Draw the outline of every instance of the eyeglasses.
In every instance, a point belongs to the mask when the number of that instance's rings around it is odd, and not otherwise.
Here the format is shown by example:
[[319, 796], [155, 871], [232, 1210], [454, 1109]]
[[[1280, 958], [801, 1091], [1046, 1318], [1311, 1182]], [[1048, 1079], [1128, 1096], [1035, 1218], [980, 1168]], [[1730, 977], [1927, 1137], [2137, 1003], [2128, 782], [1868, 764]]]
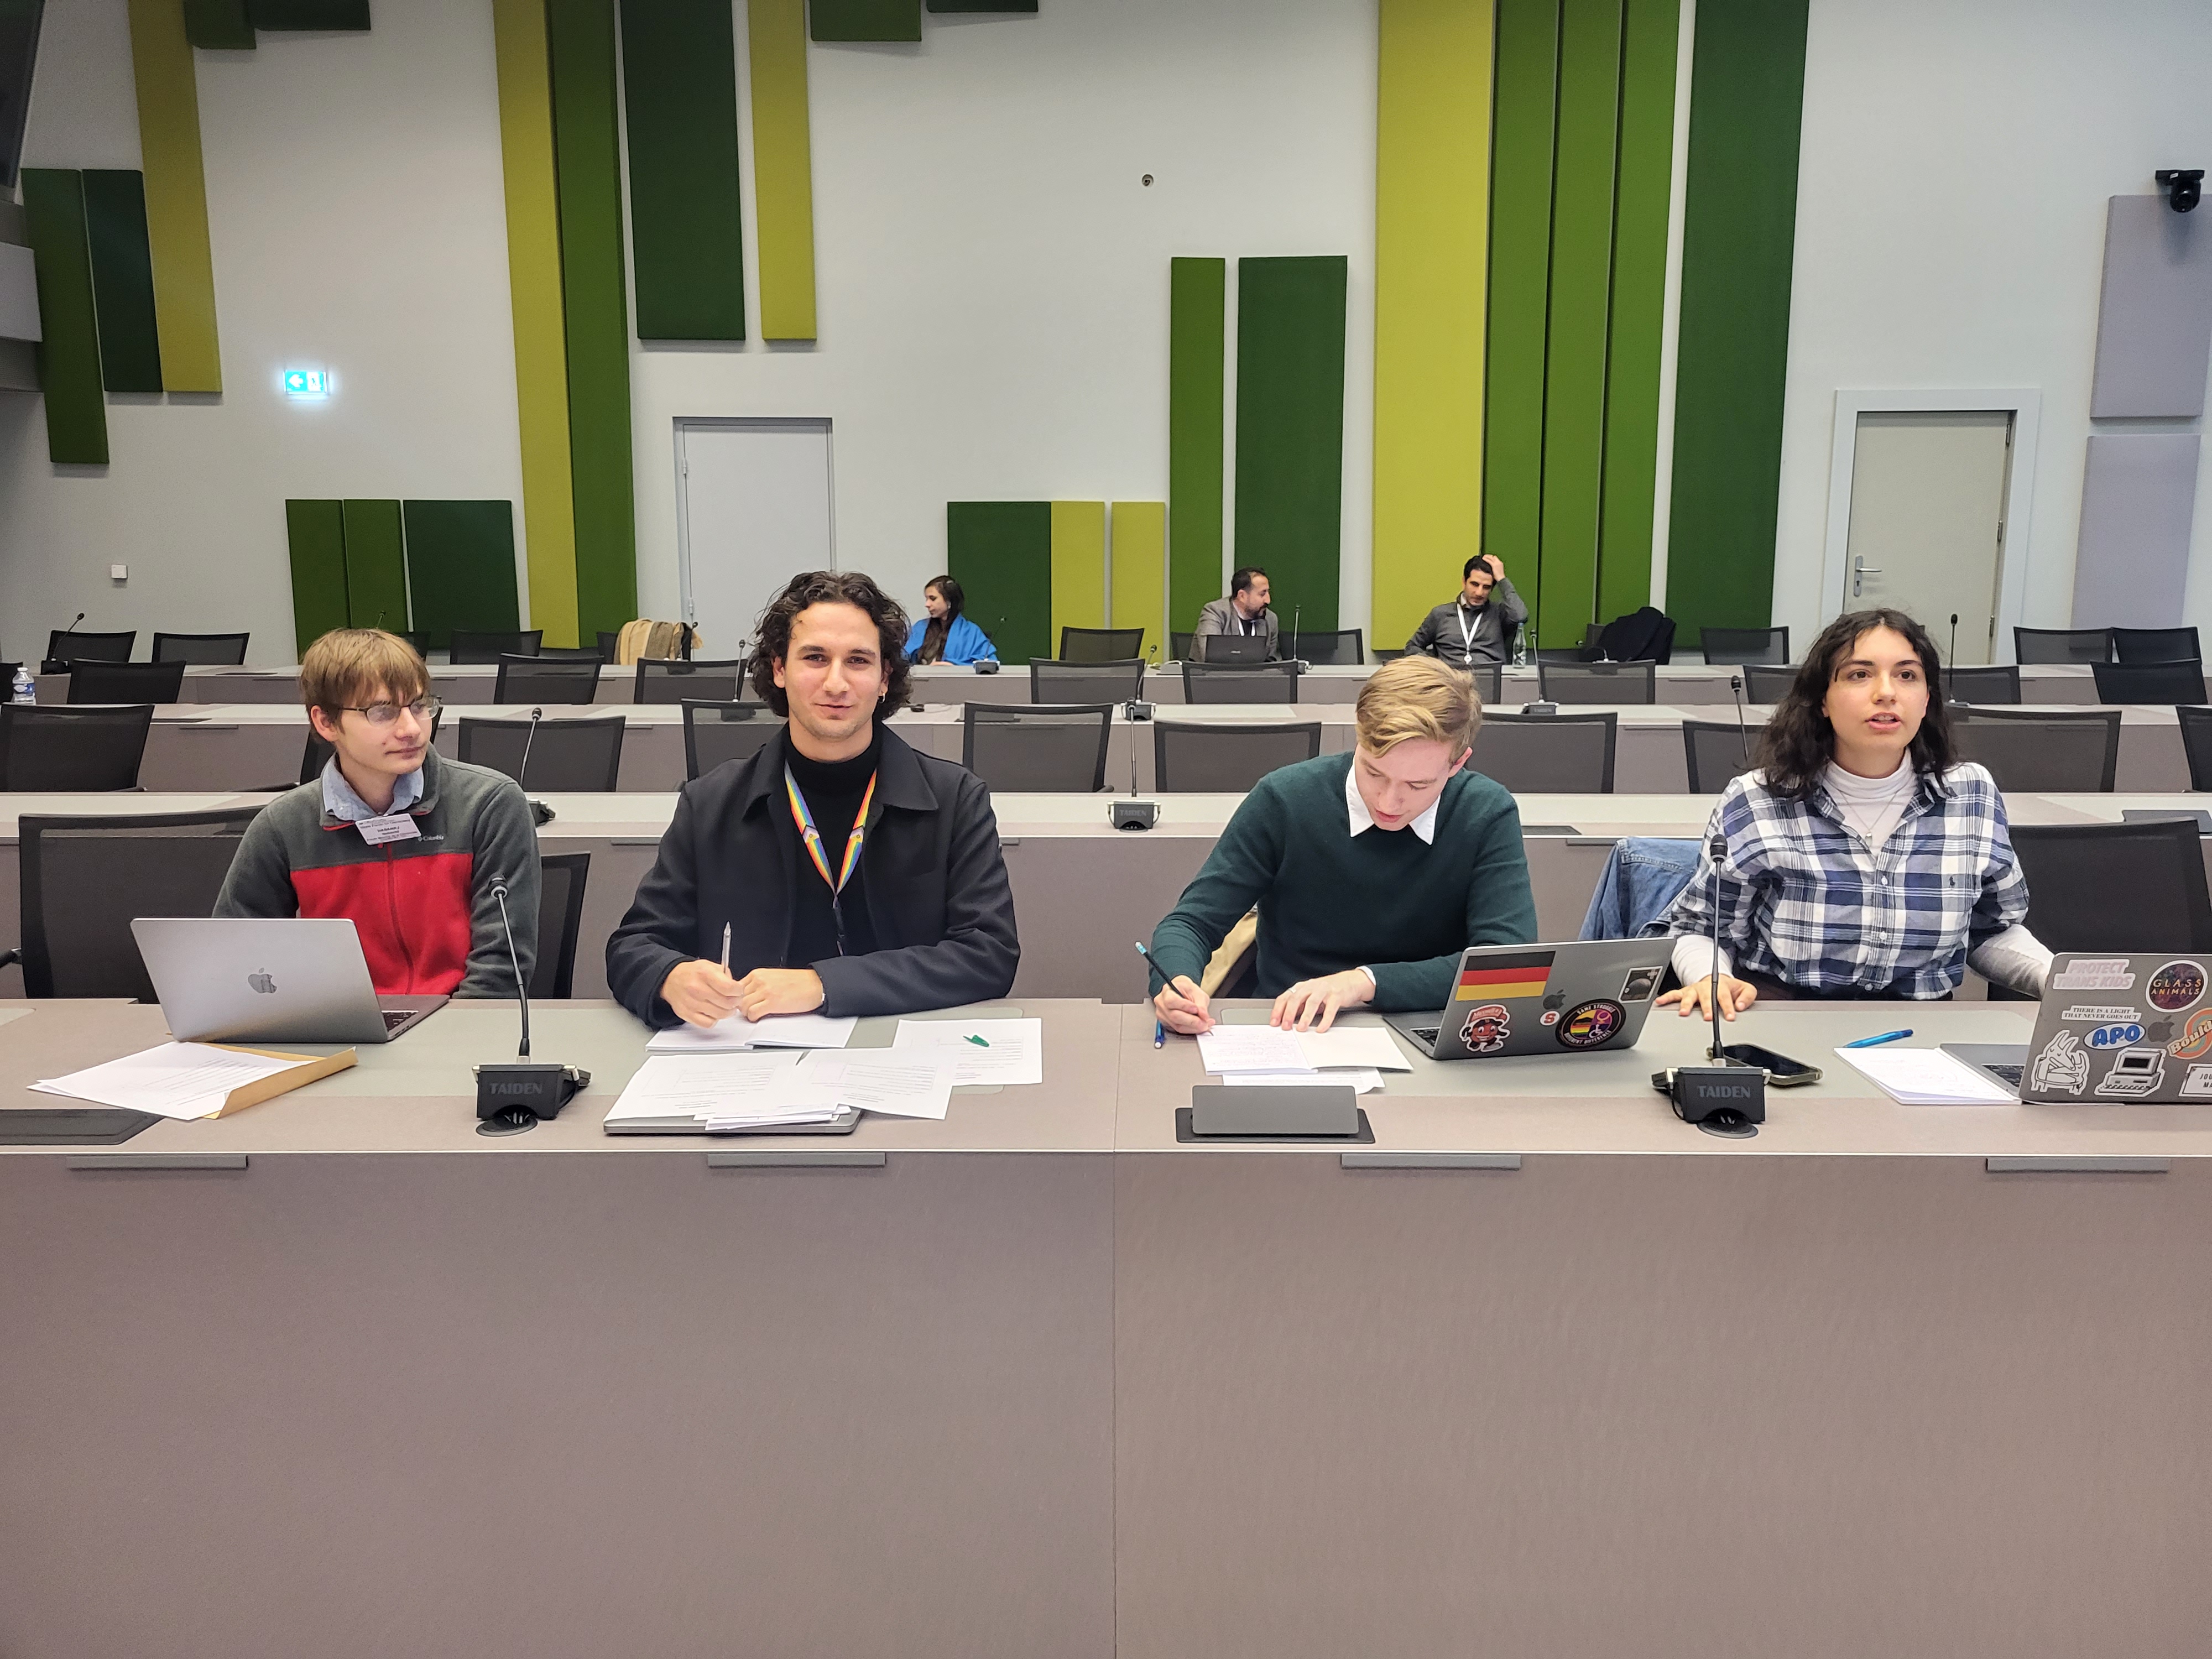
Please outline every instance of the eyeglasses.
[[372, 727], [385, 728], [395, 724], [403, 707], [420, 721], [428, 721], [434, 718], [442, 707], [442, 700], [435, 696], [428, 696], [404, 705], [389, 702], [381, 702], [364, 707], [341, 705], [342, 712], [361, 712]]

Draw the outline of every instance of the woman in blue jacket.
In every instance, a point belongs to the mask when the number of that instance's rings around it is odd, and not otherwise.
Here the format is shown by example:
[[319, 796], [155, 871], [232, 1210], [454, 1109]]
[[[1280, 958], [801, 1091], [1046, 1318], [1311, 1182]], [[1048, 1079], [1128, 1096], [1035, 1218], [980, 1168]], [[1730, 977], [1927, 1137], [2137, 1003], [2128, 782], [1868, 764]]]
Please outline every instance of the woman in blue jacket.
[[926, 617], [915, 620], [910, 628], [904, 648], [909, 663], [969, 665], [980, 660], [997, 661], [996, 647], [979, 627], [963, 616], [964, 593], [960, 585], [948, 574], [931, 580], [925, 588]]

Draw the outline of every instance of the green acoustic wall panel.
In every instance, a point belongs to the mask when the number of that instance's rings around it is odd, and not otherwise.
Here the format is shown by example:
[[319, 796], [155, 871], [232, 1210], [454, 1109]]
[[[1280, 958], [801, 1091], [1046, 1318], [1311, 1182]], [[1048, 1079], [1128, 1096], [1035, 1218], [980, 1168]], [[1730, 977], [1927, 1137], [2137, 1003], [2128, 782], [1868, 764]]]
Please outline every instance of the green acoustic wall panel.
[[611, 0], [548, 0], [548, 18], [569, 396], [579, 635], [588, 641], [597, 630], [618, 629], [637, 615], [629, 384], [629, 332], [623, 254], [617, 112], [615, 27]]
[[639, 338], [737, 341], [745, 337], [732, 13], [727, 0], [633, 0], [621, 9], [636, 329]]
[[1492, 133], [1486, 410], [1484, 423], [1483, 544], [1503, 557], [1532, 607], [1539, 599], [1547, 322], [1550, 283], [1551, 217], [1559, 67], [1559, 0], [1498, 0]]
[[1136, 627], [1145, 629], [1145, 650], [1157, 661], [1167, 658], [1169, 643], [1164, 609], [1166, 584], [1167, 510], [1165, 502], [1121, 502], [1111, 504], [1110, 606], [1109, 625], [1117, 629]]
[[27, 235], [32, 249], [43, 337], [36, 352], [52, 461], [58, 464], [105, 465], [109, 459], [100, 356], [82, 179], [76, 171], [25, 167], [19, 173]]
[[185, 36], [191, 46], [204, 49], [252, 50], [258, 44], [246, 0], [182, 0], [182, 11]]
[[401, 504], [397, 500], [351, 499], [343, 501], [348, 613], [352, 626], [402, 631], [410, 626], [406, 568]]
[[349, 626], [343, 511], [340, 500], [295, 500], [285, 501], [296, 650], [301, 654], [323, 634]]
[[1056, 501], [1051, 503], [1051, 597], [1050, 635], [1056, 655], [1062, 628], [1097, 628], [1105, 627], [1107, 568], [1107, 509], [1104, 502]]
[[1623, 0], [1564, 0], [1561, 18], [1549, 302], [1547, 309], [1537, 643], [1547, 646], [1576, 645], [1595, 615], [1600, 495], [1603, 457], [1614, 173]]
[[247, 0], [247, 11], [256, 28], [274, 31], [367, 31], [371, 26], [368, 0]]
[[1771, 616], [1808, 0], [1701, 0], [1696, 9], [1680, 307], [1667, 609], [1680, 626], [1680, 645], [1694, 644], [1704, 625], [1765, 627]]
[[947, 503], [948, 573], [961, 583], [967, 594], [966, 613], [990, 636], [1005, 663], [1019, 665], [1033, 657], [1053, 657], [1057, 645], [1052, 632], [1053, 507], [1049, 501], [974, 501]]
[[1345, 365], [1348, 261], [1343, 255], [1240, 259], [1238, 290], [1236, 510], [1237, 562], [1267, 568], [1278, 611], [1301, 608], [1304, 626], [1324, 632], [1338, 626], [1340, 556]]
[[809, 11], [811, 38], [817, 42], [917, 42], [921, 38], [921, 0], [810, 0]]
[[434, 650], [447, 646], [453, 629], [493, 631], [520, 628], [512, 502], [502, 500], [483, 501], [408, 501], [404, 505], [407, 566], [412, 590], [414, 624]]
[[1170, 490], [1174, 529], [1170, 545], [1169, 629], [1191, 632], [1200, 607], [1224, 592], [1223, 565], [1225, 388], [1225, 260], [1218, 258], [1177, 258], [1170, 264]]
[[137, 171], [86, 170], [82, 179], [104, 386], [111, 392], [158, 392], [163, 389], [143, 177]]
[[761, 330], [764, 340], [814, 340], [817, 331], [810, 127], [804, 0], [748, 0], [747, 18]]
[[1599, 619], [1609, 619], [1650, 602], [1650, 571], [1659, 415], [1659, 373], [1665, 310], [1665, 279], [1680, 0], [1627, 0], [1621, 58], [1618, 183], [1614, 209], [1613, 296], [1611, 307], [1597, 607]]

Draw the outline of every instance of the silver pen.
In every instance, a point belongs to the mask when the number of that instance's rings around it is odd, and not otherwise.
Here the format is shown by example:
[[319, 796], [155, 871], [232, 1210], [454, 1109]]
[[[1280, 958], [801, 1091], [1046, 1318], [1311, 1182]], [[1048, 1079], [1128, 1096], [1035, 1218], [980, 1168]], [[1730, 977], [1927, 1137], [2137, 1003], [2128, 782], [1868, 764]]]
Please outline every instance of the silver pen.
[[732, 939], [732, 927], [726, 921], [723, 931], [720, 962], [720, 968], [726, 976], [729, 971]]

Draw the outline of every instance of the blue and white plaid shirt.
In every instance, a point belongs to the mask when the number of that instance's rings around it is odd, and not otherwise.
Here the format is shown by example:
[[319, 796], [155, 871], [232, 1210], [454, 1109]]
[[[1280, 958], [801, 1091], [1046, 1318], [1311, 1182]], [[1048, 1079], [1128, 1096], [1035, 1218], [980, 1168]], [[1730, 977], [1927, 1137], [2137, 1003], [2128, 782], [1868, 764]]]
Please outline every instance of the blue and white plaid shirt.
[[[1923, 773], [1900, 821], [1878, 852], [1849, 827], [1832, 794], [1820, 785], [1802, 803], [1771, 793], [1757, 770], [1732, 781], [1716, 809], [1705, 838], [1726, 837], [1718, 883], [1721, 941], [1740, 975], [1748, 972], [1815, 993], [1882, 992], [1912, 998], [1937, 999], [1959, 988], [1969, 950], [2021, 921], [2028, 909], [2027, 887], [2010, 842], [2002, 795], [1986, 769], [1969, 762], [1942, 774]], [[1709, 852], [1663, 919], [1668, 934], [1712, 937], [1715, 869]]]

